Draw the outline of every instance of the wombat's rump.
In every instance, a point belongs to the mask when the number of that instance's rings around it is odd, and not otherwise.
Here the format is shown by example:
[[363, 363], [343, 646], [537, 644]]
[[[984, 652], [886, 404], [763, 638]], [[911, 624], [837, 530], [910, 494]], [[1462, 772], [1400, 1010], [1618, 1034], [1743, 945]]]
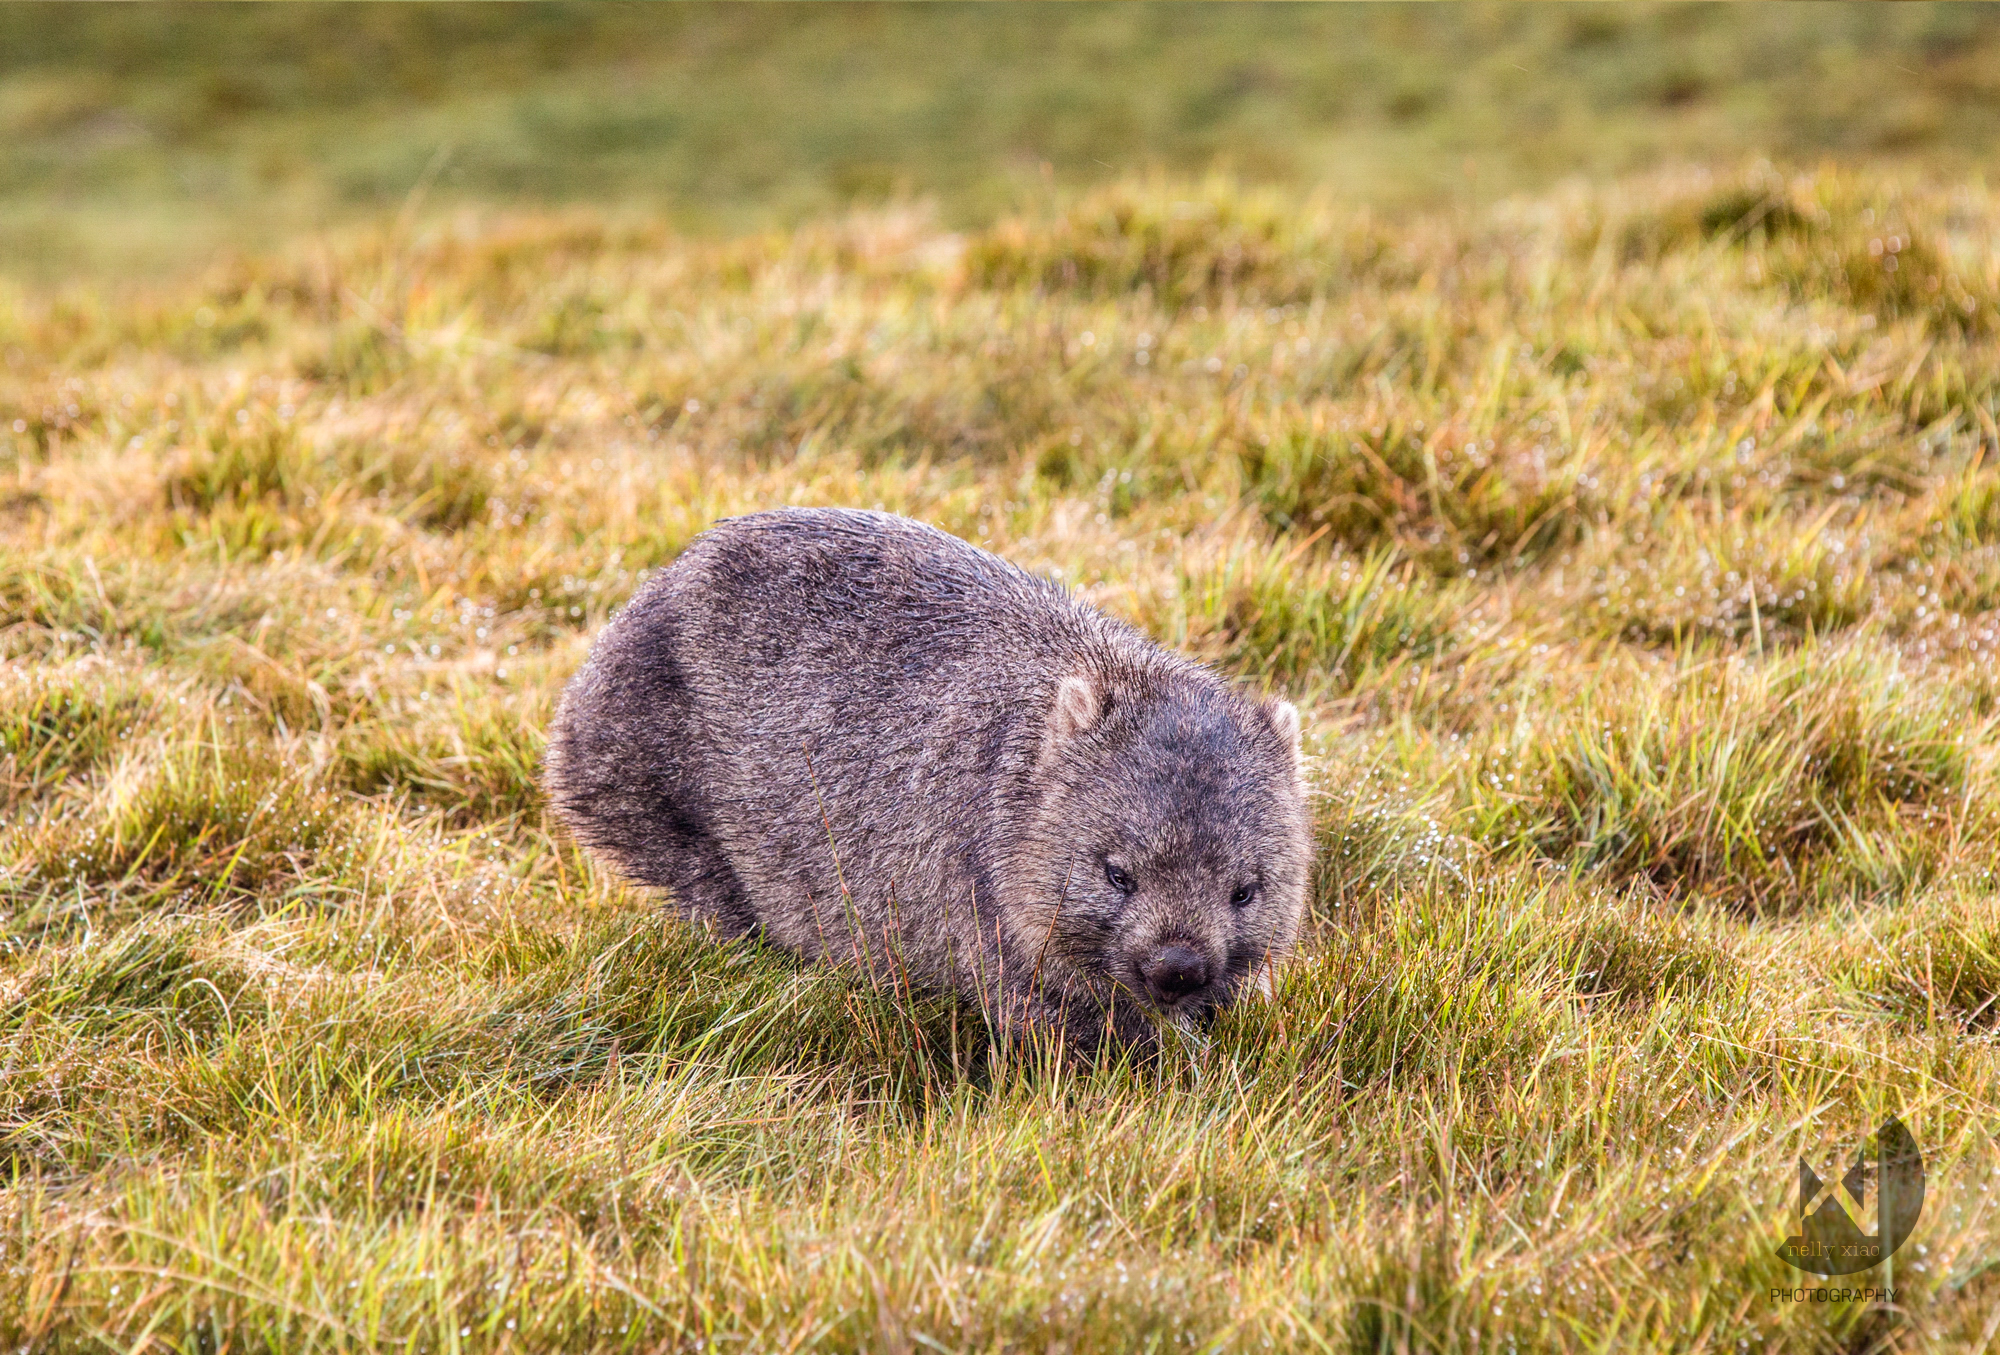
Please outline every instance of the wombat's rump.
[[1295, 938], [1310, 859], [1298, 764], [1298, 716], [1288, 704], [1247, 701], [1198, 664], [1164, 650], [1046, 581], [940, 531], [894, 515], [844, 510], [780, 510], [720, 522], [640, 592], [603, 633], [564, 695], [550, 741], [547, 782], [554, 805], [579, 839], [635, 882], [669, 889], [676, 908], [730, 936], [752, 931], [801, 955], [856, 963], [976, 997], [999, 1029], [1049, 1026], [1086, 1045], [1108, 1030], [1146, 1039], [1145, 1007], [1183, 1021], [1228, 1002]]

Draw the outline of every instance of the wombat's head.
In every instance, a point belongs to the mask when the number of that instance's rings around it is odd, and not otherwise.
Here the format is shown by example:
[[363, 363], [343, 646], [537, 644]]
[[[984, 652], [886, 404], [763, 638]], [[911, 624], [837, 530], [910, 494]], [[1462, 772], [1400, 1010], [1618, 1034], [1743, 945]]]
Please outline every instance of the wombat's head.
[[1254, 703], [1234, 695], [1203, 673], [1176, 668], [1116, 677], [1080, 673], [1062, 678], [1052, 698], [1038, 768], [1042, 799], [1028, 866], [1034, 896], [1013, 909], [1017, 938], [1085, 980], [1105, 980], [1174, 1018], [1196, 1017], [1230, 1001], [1293, 943], [1304, 907], [1310, 850], [1299, 755], [1299, 716], [1287, 702]]

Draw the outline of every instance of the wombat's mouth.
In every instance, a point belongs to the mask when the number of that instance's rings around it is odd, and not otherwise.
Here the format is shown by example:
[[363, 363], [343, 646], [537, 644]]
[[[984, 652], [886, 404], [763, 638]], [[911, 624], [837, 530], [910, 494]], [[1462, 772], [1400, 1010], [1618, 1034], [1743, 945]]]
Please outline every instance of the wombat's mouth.
[[1184, 1030], [1205, 1032], [1212, 1028], [1222, 1008], [1228, 1002], [1219, 994], [1214, 992], [1197, 996], [1190, 996], [1171, 1003], [1162, 1003], [1148, 996], [1142, 996], [1143, 1005], [1152, 1015], [1152, 1019]]
[[1142, 961], [1127, 959], [1112, 971], [1115, 984], [1141, 1005], [1173, 1021], [1185, 1023], [1205, 1023], [1213, 1018], [1218, 1009], [1227, 1004], [1231, 986], [1226, 975], [1177, 992], [1172, 984], [1164, 986], [1150, 979]]

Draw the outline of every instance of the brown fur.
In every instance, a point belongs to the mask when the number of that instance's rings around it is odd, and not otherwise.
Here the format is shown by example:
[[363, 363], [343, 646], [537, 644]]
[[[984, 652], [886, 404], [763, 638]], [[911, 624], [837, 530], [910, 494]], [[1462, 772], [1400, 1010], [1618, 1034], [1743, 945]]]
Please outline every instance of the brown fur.
[[890, 515], [843, 510], [783, 510], [720, 522], [643, 590], [603, 633], [565, 694], [552, 732], [547, 783], [557, 809], [581, 841], [635, 882], [668, 888], [678, 909], [732, 936], [752, 931], [799, 954], [899, 972], [976, 997], [999, 1028], [1052, 1027], [1088, 1046], [1107, 1030], [1144, 1042], [1151, 1014], [1188, 1021], [1231, 1001], [1295, 938], [1305, 894], [1310, 844], [1299, 774], [1297, 713], [1286, 703], [1245, 700], [1204, 667], [1166, 651], [1049, 583], [933, 528]]

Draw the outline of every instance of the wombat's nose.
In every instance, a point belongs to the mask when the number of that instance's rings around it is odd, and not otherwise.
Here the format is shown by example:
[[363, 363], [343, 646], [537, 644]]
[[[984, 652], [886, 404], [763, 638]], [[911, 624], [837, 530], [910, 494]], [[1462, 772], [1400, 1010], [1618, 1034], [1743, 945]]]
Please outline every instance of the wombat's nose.
[[1142, 974], [1153, 995], [1164, 1003], [1171, 1003], [1207, 985], [1209, 977], [1207, 962], [1199, 953], [1182, 946], [1172, 945], [1165, 948], [1149, 962], [1141, 967]]

